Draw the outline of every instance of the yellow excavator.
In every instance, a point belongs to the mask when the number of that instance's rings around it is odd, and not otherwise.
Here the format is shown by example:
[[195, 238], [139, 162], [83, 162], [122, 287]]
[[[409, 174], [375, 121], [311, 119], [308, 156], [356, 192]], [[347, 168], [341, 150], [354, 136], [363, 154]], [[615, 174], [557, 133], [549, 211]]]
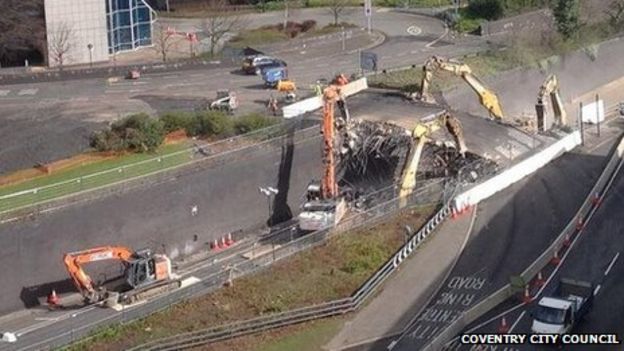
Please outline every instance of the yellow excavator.
[[537, 123], [538, 131], [544, 131], [545, 104], [548, 104], [545, 97], [549, 96], [553, 111], [555, 124], [562, 126], [566, 126], [568, 123], [567, 116], [560, 93], [558, 79], [554, 74], [550, 74], [546, 79], [541, 86], [539, 92], [536, 105], [535, 106], [537, 118]]
[[430, 140], [429, 136], [436, 131], [442, 128], [446, 128], [449, 133], [453, 136], [457, 149], [461, 156], [464, 157], [467, 149], [463, 135], [463, 129], [459, 120], [446, 111], [436, 116], [431, 120], [418, 122], [411, 134], [414, 139], [417, 139], [416, 146], [411, 148], [408, 158], [408, 162], [403, 173], [401, 181], [401, 186], [399, 195], [400, 199], [400, 207], [405, 207], [407, 204], [407, 198], [414, 190], [416, 183], [416, 176], [421, 155], [425, 144]]
[[429, 91], [432, 78], [435, 71], [441, 70], [449, 72], [460, 77], [476, 92], [479, 97], [480, 102], [488, 111], [491, 117], [502, 120], [504, 117], [501, 105], [496, 94], [485, 86], [472, 72], [469, 66], [463, 63], [436, 56], [433, 56], [426, 61], [423, 67], [423, 75], [421, 83], [420, 91], [412, 97], [421, 101], [429, 103], [435, 103], [435, 100]]

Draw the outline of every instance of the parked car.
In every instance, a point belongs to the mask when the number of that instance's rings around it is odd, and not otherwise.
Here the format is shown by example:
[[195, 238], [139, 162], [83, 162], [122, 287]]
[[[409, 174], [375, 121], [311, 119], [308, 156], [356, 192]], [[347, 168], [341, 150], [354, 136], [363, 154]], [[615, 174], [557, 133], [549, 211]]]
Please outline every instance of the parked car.
[[261, 66], [266, 64], [271, 63], [277, 59], [269, 56], [263, 55], [251, 55], [253, 56], [248, 56], [243, 59], [242, 66], [242, 71], [248, 74], [256, 74], [257, 69]]
[[260, 76], [264, 75], [264, 71], [271, 70], [277, 68], [284, 68], [284, 70], [287, 66], [287, 64], [285, 61], [277, 59], [273, 59], [275, 60], [258, 65], [256, 71], [255, 70], [256, 75], [260, 75]]

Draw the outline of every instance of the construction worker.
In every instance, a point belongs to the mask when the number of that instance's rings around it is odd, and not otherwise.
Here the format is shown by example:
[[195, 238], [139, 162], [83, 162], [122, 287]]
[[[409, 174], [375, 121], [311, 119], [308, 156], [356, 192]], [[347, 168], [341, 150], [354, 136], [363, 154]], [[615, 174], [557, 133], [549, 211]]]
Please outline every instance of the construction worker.
[[275, 116], [277, 116], [278, 108], [278, 103], [276, 98], [275, 98], [271, 95], [268, 102], [267, 107], [272, 113]]
[[320, 82], [317, 81], [315, 85], [313, 85], [313, 90], [316, 96], [321, 96], [322, 94], [322, 87], [320, 83]]

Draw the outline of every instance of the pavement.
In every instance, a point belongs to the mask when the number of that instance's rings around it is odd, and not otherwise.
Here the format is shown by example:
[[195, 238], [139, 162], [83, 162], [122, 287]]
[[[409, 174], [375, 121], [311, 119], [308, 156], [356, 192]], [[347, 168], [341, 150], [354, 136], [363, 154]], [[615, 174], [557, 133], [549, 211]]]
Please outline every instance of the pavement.
[[443, 222], [433, 235], [407, 260], [403, 262], [397, 271], [383, 287], [382, 291], [350, 320], [346, 322], [343, 328], [323, 349], [330, 351], [339, 350], [365, 350], [367, 345], [400, 334], [405, 326], [409, 324], [410, 320], [426, 303], [427, 298], [433, 294], [452, 266], [460, 253], [469, 237], [475, 219], [476, 211], [472, 210], [459, 218]]

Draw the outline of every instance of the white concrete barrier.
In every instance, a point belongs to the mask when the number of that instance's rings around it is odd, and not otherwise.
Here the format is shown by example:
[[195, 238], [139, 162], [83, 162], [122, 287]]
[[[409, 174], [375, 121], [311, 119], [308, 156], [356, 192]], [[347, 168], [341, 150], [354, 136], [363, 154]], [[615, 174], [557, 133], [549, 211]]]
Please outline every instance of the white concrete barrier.
[[[457, 196], [454, 200], [453, 207], [457, 210], [462, 210], [469, 206], [472, 206], [502, 190], [534, 172], [562, 154], [573, 149], [581, 143], [581, 136], [579, 131], [575, 131], [546, 148], [540, 152], [524, 160], [495, 176]], [[618, 148], [619, 153], [624, 152], [624, 146], [622, 149]]]
[[[293, 118], [308, 112], [313, 111], [322, 107], [322, 98], [319, 96], [315, 96], [286, 106], [282, 109], [284, 118]], [[349, 83], [342, 88], [342, 92], [345, 97], [348, 97], [353, 95], [368, 88], [366, 76], [365, 77]]]

